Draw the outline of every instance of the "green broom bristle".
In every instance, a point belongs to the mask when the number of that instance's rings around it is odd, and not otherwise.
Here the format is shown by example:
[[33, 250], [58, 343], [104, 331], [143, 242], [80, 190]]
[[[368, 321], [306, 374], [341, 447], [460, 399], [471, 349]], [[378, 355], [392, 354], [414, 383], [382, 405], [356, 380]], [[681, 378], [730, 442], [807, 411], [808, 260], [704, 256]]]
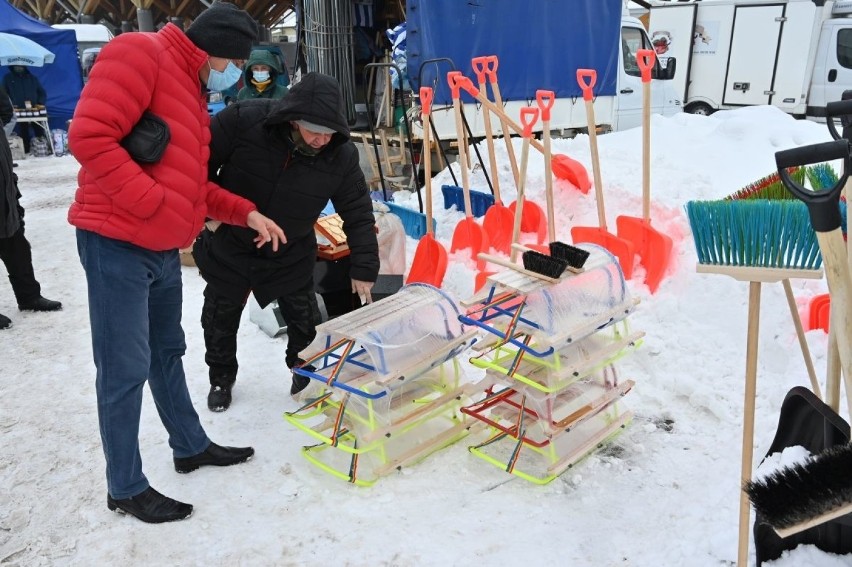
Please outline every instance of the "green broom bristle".
[[[752, 199], [787, 200], [796, 200], [795, 196], [786, 189], [777, 172], [776, 172], [747, 185], [729, 196], [725, 197], [725, 200], [748, 200]], [[787, 170], [790, 175], [797, 183], [803, 184], [805, 176], [805, 168], [797, 167], [799, 168], [791, 168]]]
[[747, 199], [743, 200], [691, 201], [685, 204], [700, 264], [798, 269], [819, 269], [822, 261], [816, 236], [811, 224], [806, 205], [798, 200]]
[[829, 163], [820, 163], [820, 164], [806, 167], [806, 174], [812, 188], [817, 189], [817, 190], [832, 187], [838, 182], [838, 176]]

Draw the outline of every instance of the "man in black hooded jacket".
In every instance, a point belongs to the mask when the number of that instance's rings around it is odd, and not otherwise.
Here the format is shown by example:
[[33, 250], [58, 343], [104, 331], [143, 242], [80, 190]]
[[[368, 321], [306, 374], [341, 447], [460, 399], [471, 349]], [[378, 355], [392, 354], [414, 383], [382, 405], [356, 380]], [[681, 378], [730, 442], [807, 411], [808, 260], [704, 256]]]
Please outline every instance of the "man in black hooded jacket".
[[[8, 96], [0, 88], [0, 259], [5, 264], [13, 291], [16, 297], [19, 309], [23, 311], [57, 311], [63, 307], [60, 302], [47, 299], [41, 296], [41, 287], [34, 274], [30, 244], [26, 238], [24, 226], [24, 210], [18, 201], [21, 197], [17, 183], [17, 175], [12, 171], [13, 163], [11, 151], [3, 126], [10, 121], [13, 115], [13, 108]], [[12, 327], [12, 321], [4, 315], [0, 314], [0, 330]]]
[[[263, 308], [276, 298], [287, 327], [286, 365], [289, 369], [304, 363], [298, 354], [315, 339], [318, 314], [313, 275], [317, 249], [314, 225], [329, 200], [343, 219], [350, 255], [352, 290], [368, 300], [379, 270], [378, 244], [369, 193], [342, 109], [342, 95], [336, 79], [319, 73], [307, 73], [282, 100], [243, 100], [216, 114], [211, 125], [210, 177], [223, 187], [254, 202], [260, 211], [282, 227], [288, 241], [275, 252], [268, 248], [258, 249], [254, 244], [252, 230], [221, 224], [213, 231], [205, 229], [194, 245], [193, 255], [206, 283], [201, 319], [211, 386], [207, 406], [213, 411], [225, 411], [230, 405], [238, 368], [236, 339], [242, 311], [251, 292]], [[291, 395], [305, 388], [309, 379], [293, 373]]]

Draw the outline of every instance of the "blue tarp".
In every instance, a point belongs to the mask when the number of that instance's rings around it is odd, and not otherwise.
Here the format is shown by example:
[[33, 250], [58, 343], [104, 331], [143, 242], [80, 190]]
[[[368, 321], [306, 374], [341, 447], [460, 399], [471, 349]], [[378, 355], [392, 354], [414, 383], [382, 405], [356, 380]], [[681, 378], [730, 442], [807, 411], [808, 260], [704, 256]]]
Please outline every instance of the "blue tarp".
[[[471, 66], [471, 59], [478, 56], [497, 55], [499, 60], [497, 72], [499, 86], [503, 100], [534, 100], [536, 89], [553, 90], [558, 98], [583, 96], [575, 76], [577, 68], [588, 68], [597, 70], [596, 95], [616, 95], [622, 0], [407, 0], [407, 58], [409, 79], [415, 90], [419, 89], [418, 76], [421, 65], [430, 59], [450, 58], [457, 69], [478, 83]], [[425, 84], [430, 87], [438, 74], [434, 103], [445, 104], [451, 101], [446, 79], [449, 63], [424, 65], [422, 77]]]
[[[47, 92], [47, 107], [50, 126], [64, 129], [66, 121], [72, 117], [83, 86], [81, 71], [77, 51], [77, 42], [75, 32], [71, 30], [61, 30], [55, 29], [19, 11], [6, 0], [0, 0], [0, 31], [27, 37], [55, 54], [55, 61], [42, 67], [30, 67], [31, 73], [37, 77]], [[10, 71], [3, 66], [0, 70], [0, 79]]]

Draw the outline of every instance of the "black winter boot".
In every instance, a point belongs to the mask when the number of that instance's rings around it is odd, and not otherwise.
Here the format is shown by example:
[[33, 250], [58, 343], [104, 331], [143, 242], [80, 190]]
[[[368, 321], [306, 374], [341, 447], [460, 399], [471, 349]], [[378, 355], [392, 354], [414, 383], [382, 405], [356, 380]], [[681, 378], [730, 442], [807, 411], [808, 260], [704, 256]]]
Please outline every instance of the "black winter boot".
[[232, 386], [211, 385], [207, 400], [208, 408], [210, 411], [217, 412], [221, 412], [225, 411], [230, 407], [232, 400]]
[[218, 371], [210, 369], [210, 379], [211, 387], [208, 396], [207, 402], [209, 411], [220, 412], [226, 411], [230, 406], [232, 401], [232, 389], [235, 382], [235, 373]]
[[0, 315], [0, 330], [3, 330], [8, 329], [12, 327], [12, 320], [7, 317], [1, 314]]
[[[294, 396], [306, 388], [310, 384], [311, 378], [292, 372], [292, 383], [290, 393]], [[316, 368], [312, 365], [304, 365], [304, 360], [298, 359], [296, 364], [292, 367], [300, 367], [311, 372], [315, 372]]]

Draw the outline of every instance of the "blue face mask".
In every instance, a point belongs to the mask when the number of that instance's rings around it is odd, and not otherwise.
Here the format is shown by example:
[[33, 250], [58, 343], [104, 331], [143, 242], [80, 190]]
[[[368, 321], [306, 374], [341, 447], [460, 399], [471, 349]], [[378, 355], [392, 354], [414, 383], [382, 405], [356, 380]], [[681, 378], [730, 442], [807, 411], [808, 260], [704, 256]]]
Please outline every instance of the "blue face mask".
[[227, 89], [238, 82], [242, 75], [242, 71], [230, 61], [224, 71], [218, 71], [210, 67], [209, 75], [207, 81], [207, 88], [211, 91], [222, 91]]

